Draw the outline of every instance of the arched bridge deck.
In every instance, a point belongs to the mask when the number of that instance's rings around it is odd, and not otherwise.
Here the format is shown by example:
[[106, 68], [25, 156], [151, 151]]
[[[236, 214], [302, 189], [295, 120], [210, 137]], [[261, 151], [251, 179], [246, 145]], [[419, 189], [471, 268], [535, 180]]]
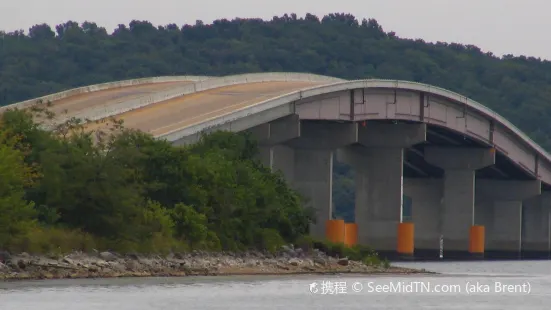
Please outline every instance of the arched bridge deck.
[[[58, 115], [52, 123], [59, 123], [73, 117], [90, 120], [86, 125], [90, 130], [110, 125], [106, 119], [112, 116], [124, 120], [127, 127], [141, 130], [176, 144], [194, 143], [203, 133], [215, 130], [251, 131], [264, 140], [263, 155], [273, 167], [281, 165], [286, 177], [302, 192], [313, 197], [312, 202], [322, 223], [331, 216], [331, 165], [334, 148], [348, 148], [343, 154], [360, 169], [362, 177], [356, 180], [356, 213], [359, 241], [384, 251], [393, 249], [397, 238], [395, 225], [402, 222], [402, 190], [414, 196], [414, 221], [421, 224], [415, 235], [416, 248], [435, 249], [442, 234], [446, 236], [446, 243], [452, 251], [471, 251], [468, 230], [473, 225], [486, 225], [488, 232], [488, 248], [518, 252], [520, 248], [550, 253], [551, 220], [549, 213], [551, 198], [542, 194], [551, 184], [551, 155], [504, 118], [482, 105], [464, 96], [433, 86], [412, 82], [388, 80], [364, 80], [350, 81], [318, 75], [298, 73], [259, 73], [221, 77], [186, 76], [182, 77], [161, 77], [108, 83], [83, 87], [0, 108], [0, 113], [7, 108], [24, 108], [48, 102]], [[535, 195], [540, 199], [526, 204], [530, 208], [523, 208], [523, 201]], [[323, 229], [319, 224], [312, 229], [315, 235], [323, 235]], [[531, 221], [528, 225], [521, 226], [520, 219]], [[383, 137], [401, 138], [393, 142]], [[442, 156], [456, 159], [446, 161]]]
[[[385, 80], [371, 80], [349, 81], [310, 74], [292, 73], [260, 73], [222, 77], [188, 76], [148, 78], [107, 83], [83, 87], [2, 107], [0, 112], [8, 108], [27, 107], [37, 103], [51, 102], [50, 109], [57, 114], [59, 122], [74, 117], [91, 120], [97, 120], [113, 116], [124, 120], [127, 127], [139, 129], [170, 141], [194, 141], [197, 133], [219, 128], [223, 128], [235, 131], [246, 129], [294, 113], [298, 114], [302, 120], [365, 121], [398, 121], [427, 123], [427, 143], [436, 145], [491, 146], [498, 150], [495, 165], [476, 171], [481, 176], [496, 178], [539, 178], [547, 185], [551, 185], [551, 156], [507, 120], [480, 104], [461, 95], [433, 86], [410, 82]], [[418, 177], [442, 175], [442, 171], [427, 164], [422, 159], [422, 144], [409, 148], [406, 156], [405, 175]], [[91, 130], [107, 124], [103, 122], [90, 122], [88, 126]], [[255, 115], [270, 114], [254, 120]], [[244, 125], [239, 120], [252, 119]], [[232, 129], [231, 123], [240, 123]]]

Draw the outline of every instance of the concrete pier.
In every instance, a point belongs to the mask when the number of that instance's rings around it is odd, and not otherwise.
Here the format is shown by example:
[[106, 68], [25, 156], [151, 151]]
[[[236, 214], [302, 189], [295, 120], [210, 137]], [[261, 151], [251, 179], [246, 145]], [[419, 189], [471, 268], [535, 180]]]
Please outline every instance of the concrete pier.
[[480, 221], [486, 228], [486, 247], [485, 256], [491, 258], [519, 258], [521, 252], [522, 230], [522, 215], [523, 201], [532, 198], [537, 197], [541, 192], [541, 182], [535, 180], [531, 181], [503, 180], [492, 180], [482, 179], [477, 181], [476, 188], [477, 201], [481, 202], [476, 206], [481, 208], [480, 213], [485, 215]]
[[482, 168], [495, 164], [495, 149], [450, 147], [426, 147], [424, 151], [426, 161], [431, 164], [444, 170], [443, 198], [442, 205], [441, 229], [444, 240], [444, 257], [466, 257], [470, 256], [469, 249], [470, 242], [469, 237], [470, 228], [475, 224], [475, 171]]
[[272, 122], [259, 125], [248, 130], [257, 141], [260, 147], [268, 147], [283, 143], [289, 140], [300, 137], [301, 127], [299, 116], [295, 114], [293, 114], [273, 121]]
[[332, 219], [332, 183], [333, 161], [333, 150], [295, 150], [294, 171], [293, 187], [306, 198], [306, 207], [314, 208], [316, 222], [310, 226], [310, 234], [317, 238], [325, 238], [325, 225], [327, 220]]
[[531, 258], [546, 259], [550, 258], [551, 246], [551, 218], [550, 214], [551, 206], [551, 193], [545, 192], [538, 196], [525, 201], [523, 205], [522, 247], [521, 253], [521, 257], [526, 258]]
[[[396, 255], [398, 232], [398, 224], [402, 222], [403, 193], [402, 189], [403, 173], [404, 148], [426, 140], [426, 126], [422, 124], [391, 124], [369, 123], [358, 128], [358, 140], [359, 144], [338, 150], [338, 159], [354, 167], [356, 174], [356, 191], [355, 216], [358, 227], [358, 243], [371, 246], [384, 256], [392, 256]], [[414, 253], [400, 253], [407, 255]]]
[[332, 187], [333, 157], [335, 149], [358, 142], [357, 123], [345, 123], [300, 121], [294, 116], [280, 121], [276, 125], [264, 126], [251, 130], [254, 136], [259, 138], [260, 153], [261, 161], [273, 170], [282, 172], [286, 179], [305, 199], [305, 206], [314, 209], [315, 214], [315, 221], [310, 228], [311, 235], [316, 238], [325, 238], [325, 224], [327, 220], [332, 219]]
[[440, 220], [442, 216], [443, 179], [427, 178], [405, 178], [403, 183], [404, 195], [412, 199], [412, 220], [415, 225], [415, 258], [437, 258], [439, 253], [440, 245], [440, 237], [442, 229]]

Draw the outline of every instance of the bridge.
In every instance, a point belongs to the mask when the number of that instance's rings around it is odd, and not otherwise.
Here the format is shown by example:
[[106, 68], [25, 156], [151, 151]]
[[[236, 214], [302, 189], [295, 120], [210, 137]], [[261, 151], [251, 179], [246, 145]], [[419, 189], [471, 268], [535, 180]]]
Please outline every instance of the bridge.
[[[311, 227], [311, 235], [352, 243], [366, 244], [383, 253], [438, 255], [443, 240], [444, 256], [468, 255], [473, 256], [492, 255], [549, 257], [551, 248], [550, 226], [551, 156], [511, 123], [486, 107], [462, 95], [429, 85], [405, 81], [371, 79], [350, 81], [318, 75], [298, 73], [258, 73], [221, 77], [189, 76], [147, 78], [87, 86], [2, 107], [0, 113], [10, 108], [26, 108], [46, 102], [57, 115], [51, 126], [73, 117], [89, 120], [86, 128], [95, 129], [110, 125], [105, 119], [113, 116], [124, 121], [126, 127], [138, 129], [178, 145], [196, 142], [202, 134], [219, 130], [250, 131], [259, 141], [261, 160], [272, 169], [282, 171], [289, 183], [306, 197], [316, 212], [316, 222]], [[355, 224], [332, 219], [332, 166], [335, 158], [354, 167], [356, 178]], [[403, 217], [403, 196], [411, 197], [413, 213], [409, 220]]]

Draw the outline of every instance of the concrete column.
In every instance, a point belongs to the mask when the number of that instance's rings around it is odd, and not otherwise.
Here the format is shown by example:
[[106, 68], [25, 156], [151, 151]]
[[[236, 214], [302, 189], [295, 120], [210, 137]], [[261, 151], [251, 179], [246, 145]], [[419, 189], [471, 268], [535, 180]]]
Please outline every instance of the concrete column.
[[315, 209], [315, 223], [310, 224], [310, 234], [316, 238], [325, 238], [325, 231], [326, 221], [332, 219], [332, 195], [333, 155], [335, 149], [358, 142], [357, 124], [351, 123], [301, 121], [300, 137], [287, 141], [285, 144], [272, 149], [272, 160], [274, 169], [282, 170], [287, 179], [291, 181], [292, 186], [298, 190], [307, 201], [306, 206]]
[[403, 166], [404, 148], [413, 144], [422, 142], [426, 140], [426, 126], [422, 124], [395, 124], [369, 123], [365, 126], [360, 126], [358, 130], [358, 140], [360, 144], [339, 150], [338, 155], [340, 160], [352, 166], [356, 173], [356, 193], [355, 216], [358, 227], [358, 243], [370, 246], [383, 254], [391, 255], [396, 251], [397, 243], [397, 234], [398, 224], [402, 222], [403, 192]]
[[259, 147], [259, 156], [261, 161], [265, 166], [270, 168], [274, 172], [281, 172], [291, 185], [294, 179], [295, 161], [295, 151], [291, 148], [287, 146], [283, 145], [276, 145], [274, 146], [263, 146]]
[[295, 138], [300, 137], [301, 129], [301, 124], [298, 115], [292, 114], [268, 123], [262, 124], [249, 129], [248, 131], [258, 142], [259, 146], [271, 146], [279, 144]]
[[549, 258], [551, 249], [551, 218], [550, 214], [551, 204], [551, 193], [547, 192], [525, 201], [523, 205], [523, 217], [522, 252], [522, 257], [529, 258]]
[[310, 225], [310, 232], [313, 237], [322, 239], [325, 238], [325, 224], [327, 220], [332, 219], [332, 196], [333, 150], [301, 149], [294, 149], [285, 145], [277, 145], [269, 147], [261, 147], [262, 158], [273, 171], [282, 173], [289, 185], [295, 189], [305, 198], [304, 207], [313, 209], [315, 213], [314, 217], [315, 222]]
[[443, 202], [442, 200], [443, 211], [440, 224], [442, 233], [444, 240], [444, 254], [446, 257], [467, 254], [469, 249], [469, 233], [470, 227], [474, 224], [475, 184], [475, 171], [482, 168], [495, 164], [495, 150], [491, 149], [471, 148], [464, 148], [456, 147], [452, 148], [436, 147], [425, 147], [424, 153], [426, 162], [444, 170]]
[[329, 150], [295, 150], [295, 163], [293, 187], [306, 198], [305, 206], [309, 208], [313, 208], [315, 212], [315, 223], [310, 224], [310, 234], [317, 238], [325, 238], [325, 229], [326, 221], [332, 218], [332, 191], [333, 151]]
[[356, 146], [338, 152], [352, 152], [356, 154], [348, 154], [349, 159], [344, 160], [355, 168], [356, 182], [355, 218], [358, 225], [358, 240], [360, 244], [368, 245], [379, 251], [396, 251], [397, 224], [401, 222], [402, 208], [402, 193], [403, 149], [399, 148], [388, 148], [372, 149]]
[[486, 256], [491, 257], [519, 257], [521, 252], [522, 228], [522, 214], [523, 200], [537, 197], [541, 192], [541, 181], [499, 180], [494, 180], [480, 179], [476, 185], [476, 190], [477, 200], [487, 202], [483, 205], [488, 210], [484, 213], [491, 216], [486, 216], [484, 220], [486, 229]]
[[415, 178], [405, 178], [403, 186], [405, 195], [411, 198], [412, 202], [412, 219], [415, 224], [415, 257], [437, 257], [440, 245], [441, 223], [440, 219], [442, 215], [443, 179]]
[[263, 124], [249, 129], [248, 131], [253, 138], [257, 140], [259, 151], [258, 157], [263, 164], [271, 169], [278, 168], [283, 168], [284, 171], [287, 171], [284, 166], [278, 167], [277, 163], [274, 168], [274, 153], [279, 155], [276, 157], [288, 155], [289, 151], [279, 149], [275, 149], [277, 145], [289, 140], [300, 137], [300, 121], [298, 115], [294, 114]]
[[258, 149], [258, 155], [257, 153], [258, 158], [263, 165], [271, 169], [273, 169], [273, 147], [271, 146], [259, 146]]

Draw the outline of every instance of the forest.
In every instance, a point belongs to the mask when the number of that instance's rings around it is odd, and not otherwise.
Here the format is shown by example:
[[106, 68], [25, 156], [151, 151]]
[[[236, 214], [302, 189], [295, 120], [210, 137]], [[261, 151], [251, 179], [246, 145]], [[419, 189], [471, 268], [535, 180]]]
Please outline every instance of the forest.
[[307, 234], [312, 217], [309, 209], [302, 207], [302, 198], [287, 185], [280, 174], [271, 172], [256, 159], [256, 143], [248, 135], [219, 132], [204, 137], [200, 142], [188, 147], [177, 147], [138, 131], [126, 130], [121, 122], [110, 131], [85, 132], [79, 122], [69, 123], [53, 131], [43, 131], [35, 120], [36, 111], [11, 110], [1, 116], [0, 125], [0, 249], [45, 253], [56, 250], [59, 246], [63, 251], [101, 249], [112, 249], [120, 251], [159, 252], [197, 249], [239, 251], [253, 249], [276, 250], [283, 245], [296, 241]]
[[[121, 24], [111, 33], [95, 23], [69, 21], [59, 25], [34, 25], [28, 31], [0, 32], [0, 106], [79, 86], [124, 79], [168, 75], [222, 75], [255, 72], [282, 71], [307, 72], [349, 79], [379, 78], [409, 80], [435, 85], [463, 94], [489, 107], [508, 119], [545, 148], [551, 150], [551, 104], [546, 103], [551, 97], [551, 62], [533, 57], [507, 55], [498, 57], [475, 46], [443, 42], [431, 43], [399, 37], [396, 33], [387, 31], [374, 19], [357, 20], [353, 15], [340, 13], [318, 17], [307, 13], [303, 18], [291, 13], [270, 20], [252, 19], [216, 20], [211, 25], [198, 21], [193, 25], [177, 25], [153, 26], [150, 22], [133, 20], [127, 25]], [[335, 206], [339, 217], [352, 218], [353, 199], [352, 172], [345, 166], [337, 165], [335, 171]], [[95, 202], [89, 207], [83, 194], [74, 192], [65, 208], [72, 208], [81, 203], [78, 208], [99, 208], [105, 202]], [[162, 204], [193, 203], [188, 200], [177, 201], [173, 196], [165, 201], [152, 200]], [[113, 226], [126, 215], [118, 214], [109, 220]], [[103, 190], [103, 185], [93, 185], [90, 192]], [[60, 159], [61, 155], [48, 155], [48, 160]], [[46, 197], [43, 192], [33, 192], [34, 197]], [[201, 201], [208, 209], [211, 202]], [[155, 202], [147, 207], [155, 208]], [[137, 198], [125, 197], [129, 201]], [[48, 202], [37, 202], [39, 206]]]

